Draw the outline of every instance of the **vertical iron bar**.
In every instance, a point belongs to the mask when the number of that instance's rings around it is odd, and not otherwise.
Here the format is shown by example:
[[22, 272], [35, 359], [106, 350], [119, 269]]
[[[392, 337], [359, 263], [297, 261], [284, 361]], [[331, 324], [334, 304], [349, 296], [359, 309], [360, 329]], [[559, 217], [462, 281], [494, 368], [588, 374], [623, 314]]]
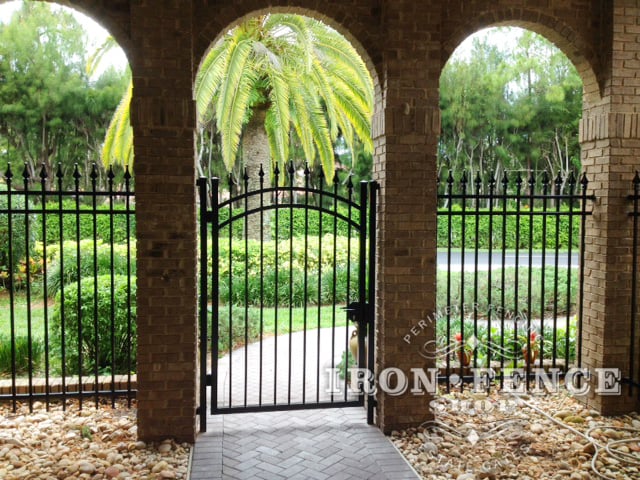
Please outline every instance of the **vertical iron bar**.
[[[562, 178], [559, 172], [555, 180], [555, 188], [554, 192], [555, 196], [555, 239], [554, 262], [554, 292], [553, 297], [554, 301], [553, 310], [553, 324], [552, 363], [552, 367], [555, 368], [557, 363], [557, 332], [558, 298], [559, 268], [559, 245], [560, 241], [559, 237], [560, 225], [560, 194], [562, 182]], [[566, 372], [567, 366], [565, 364], [563, 371]]]
[[[508, 186], [508, 179], [506, 170], [503, 175], [502, 182], [502, 243], [501, 260], [502, 266], [501, 273], [500, 296], [501, 300], [500, 327], [500, 340], [501, 350], [500, 369], [501, 373], [500, 378], [500, 388], [504, 388], [505, 342], [505, 338], [506, 292], [506, 255], [507, 243], [506, 239], [507, 223]], [[508, 352], [515, 357], [515, 352]]]
[[[211, 178], [211, 201], [212, 215], [210, 220], [211, 226], [211, 240], [212, 244], [211, 251], [212, 266], [211, 281], [211, 303], [212, 307], [211, 324], [211, 368], [210, 373], [212, 378], [210, 399], [211, 405], [211, 413], [214, 413], [218, 407], [219, 395], [218, 397], [219, 375], [219, 348], [220, 334], [219, 330], [220, 314], [220, 309], [219, 286], [220, 282], [219, 273], [220, 253], [219, 246], [220, 226], [219, 203], [219, 178]], [[231, 308], [232, 302], [230, 295], [228, 299], [229, 308]], [[229, 225], [229, 235], [232, 236], [231, 223]], [[231, 359], [231, 352], [229, 352], [229, 364]]]
[[110, 326], [111, 330], [110, 334], [111, 374], [111, 402], [112, 408], [115, 408], [116, 384], [115, 386], [116, 364], [115, 331], [115, 275], [114, 268], [115, 258], [114, 247], [115, 242], [114, 233], [114, 218], [115, 214], [114, 207], [114, 199], [113, 182], [115, 175], [111, 165], [107, 173], [108, 187], [109, 214], [110, 264], [110, 279], [111, 283], [110, 300]]
[[[453, 231], [452, 224], [453, 192], [454, 178], [450, 169], [447, 181], [447, 230], [448, 234], [447, 239], [447, 274], [446, 299], [447, 303], [445, 307], [446, 315], [446, 345], [451, 346], [451, 295], [452, 291], [451, 278], [452, 274], [451, 270], [452, 258], [452, 253]], [[446, 386], [447, 392], [450, 392], [451, 359], [449, 355], [446, 356], [446, 367], [445, 371], [446, 377]]]
[[546, 259], [547, 237], [547, 215], [548, 207], [549, 185], [549, 177], [546, 169], [543, 173], [542, 184], [543, 188], [542, 195], [542, 248], [541, 271], [541, 277], [540, 312], [540, 331], [541, 335], [540, 344], [540, 357], [541, 365], [543, 365], [544, 353], [544, 342], [545, 330], [544, 326], [545, 314], [545, 297], [546, 275]]
[[466, 360], [465, 327], [465, 266], [466, 244], [466, 230], [467, 188], [468, 178], [465, 170], [460, 181], [461, 197], [461, 205], [462, 209], [461, 214], [461, 253], [460, 292], [459, 306], [460, 310], [460, 333], [462, 353], [459, 369], [461, 381], [464, 376], [464, 360]]
[[29, 241], [30, 237], [29, 206], [30, 189], [29, 191], [30, 175], [26, 162], [23, 173], [24, 187], [24, 204], [25, 226], [25, 272], [26, 294], [27, 320], [28, 356], [28, 385], [29, 411], [33, 412], [33, 404], [34, 400], [33, 395], [33, 350], [32, 319], [31, 292], [30, 257], [31, 259]]
[[[234, 222], [232, 221], [233, 217], [233, 202], [230, 201], [228, 209], [229, 227], [228, 252], [229, 264], [229, 270], [228, 274], [229, 278], [229, 293], [228, 316], [228, 361], [229, 365], [228, 394], [228, 406], [232, 407], [232, 390], [233, 384], [232, 380], [233, 374], [233, 339], [232, 335], [233, 329], [233, 307], [234, 303], [233, 294], [233, 239], [233, 232]], [[229, 195], [231, 200], [233, 197], [233, 185], [234, 183], [232, 173], [229, 176]]]
[[[333, 372], [335, 368], [335, 354], [336, 320], [337, 286], [337, 261], [336, 257], [337, 253], [337, 247], [338, 195], [338, 184], [339, 182], [337, 173], [335, 172], [333, 182], [333, 210], [334, 214], [333, 219], [333, 238], [332, 285], [332, 299], [331, 328], [331, 372]], [[331, 402], [334, 402], [334, 394], [332, 388], [331, 398]], [[345, 358], [348, 358], [348, 349], [345, 352]], [[345, 377], [347, 373], [345, 370]]]
[[73, 175], [74, 179], [75, 213], [76, 227], [75, 235], [76, 245], [76, 280], [77, 288], [76, 313], [78, 336], [77, 344], [78, 354], [78, 383], [79, 405], [80, 410], [82, 410], [83, 404], [83, 375], [82, 371], [83, 363], [82, 345], [83, 331], [82, 319], [81, 284], [81, 259], [80, 240], [81, 236], [80, 205], [80, 180], [81, 176], [78, 169], [77, 162], [74, 166], [74, 171]]
[[[521, 176], [518, 172], [516, 179], [516, 208], [515, 217], [516, 221], [515, 248], [515, 264], [514, 287], [514, 312], [515, 316], [513, 338], [516, 345], [518, 344], [518, 323], [520, 318], [519, 305], [519, 277], [520, 271], [519, 267], [520, 225], [519, 221], [521, 208], [521, 190], [523, 181]], [[514, 368], [517, 367], [516, 360], [514, 360]]]
[[[308, 292], [308, 241], [309, 219], [309, 178], [310, 172], [307, 164], [304, 170], [304, 200], [305, 204], [304, 213], [304, 241], [303, 296], [303, 347], [302, 370], [302, 404], [306, 403], [306, 381], [307, 359], [307, 326], [308, 318], [307, 314]], [[291, 330], [289, 335], [292, 335]]]
[[92, 218], [93, 260], [93, 329], [95, 354], [94, 357], [94, 397], [96, 409], [99, 405], [99, 359], [100, 351], [98, 337], [99, 339], [99, 333], [98, 318], [99, 314], [98, 309], [98, 264], [97, 241], [97, 195], [96, 191], [97, 173], [95, 162], [90, 173], [91, 186]]
[[[581, 179], [581, 215], [580, 238], [579, 265], [579, 289], [578, 312], [578, 321], [576, 334], [577, 336], [576, 357], [577, 367], [582, 368], [582, 332], [583, 318], [584, 296], [585, 255], [586, 219], [586, 208], [588, 180], [585, 172]], [[636, 252], [633, 253], [633, 264], [635, 269], [636, 261]], [[632, 288], [632, 298], [635, 298], [636, 294], [635, 288]], [[637, 249], [635, 241], [633, 247]], [[632, 338], [632, 349], [633, 347], [633, 336]], [[634, 378], [631, 374], [629, 378]]]
[[[370, 377], [370, 391], [373, 392], [373, 383], [375, 376], [375, 338], [376, 330], [375, 326], [376, 276], [376, 261], [377, 199], [377, 192], [379, 187], [376, 181], [368, 183], [370, 187], [369, 206], [369, 237], [368, 241], [369, 251], [368, 261], [369, 267], [368, 274], [368, 307], [367, 311], [368, 319], [368, 326], [367, 367], [372, 374]], [[369, 397], [367, 403], [367, 423], [371, 426], [374, 422], [374, 414], [375, 398], [372, 393]]]
[[45, 352], [45, 400], [47, 412], [49, 411], [50, 403], [50, 388], [49, 375], [50, 371], [49, 330], [48, 299], [47, 276], [47, 213], [46, 204], [47, 200], [46, 181], [48, 176], [45, 166], [43, 162], [40, 174], [41, 183], [42, 229], [42, 245], [43, 251], [42, 255], [43, 269], [42, 279], [43, 297], [44, 342]]
[[11, 353], [11, 374], [12, 396], [12, 409], [15, 413], [17, 409], [16, 368], [16, 336], [15, 313], [15, 278], [14, 271], [15, 267], [13, 257], [13, 220], [12, 189], [11, 185], [13, 176], [9, 162], [5, 175], [5, 179], [7, 187], [7, 200], [8, 236], [9, 240], [8, 249], [8, 262], [10, 287], [9, 292], [10, 306], [10, 331]]
[[526, 333], [527, 337], [526, 341], [527, 347], [527, 358], [525, 358], [525, 363], [527, 378], [527, 389], [529, 386], [529, 378], [531, 371], [531, 359], [533, 355], [531, 344], [532, 318], [533, 270], [533, 235], [534, 211], [535, 177], [532, 171], [528, 179], [529, 195], [528, 207], [529, 213], [528, 217], [529, 222], [528, 235], [528, 262], [527, 285], [527, 328]]
[[[207, 237], [207, 179], [201, 176], [197, 181], [199, 196], [199, 225], [200, 247], [200, 262], [199, 266], [200, 272], [199, 305], [200, 337], [199, 346], [200, 350], [199, 389], [199, 424], [200, 432], [207, 432], [206, 412], [207, 352], [208, 347], [207, 330], [208, 313], [207, 308], [208, 282], [207, 262], [208, 258]], [[217, 381], [217, 375], [212, 377]]]
[[[352, 219], [353, 201], [353, 189], [354, 187], [351, 174], [347, 182], [348, 198], [348, 210], [347, 215], [348, 219], [347, 236], [347, 268], [346, 291], [346, 297], [345, 301], [347, 306], [349, 306], [351, 302], [351, 282], [352, 256], [351, 246], [353, 235]], [[349, 324], [348, 320], [345, 324], [345, 362], [344, 391], [343, 398], [346, 402], [347, 398], [348, 378], [350, 366], [349, 361], [349, 354], [350, 350], [349, 345], [350, 341], [349, 334]], [[354, 362], [358, 362], [355, 358]]]
[[493, 348], [492, 339], [492, 323], [493, 307], [492, 292], [493, 288], [492, 279], [493, 257], [493, 250], [494, 246], [493, 241], [493, 225], [494, 221], [493, 214], [493, 206], [496, 182], [494, 171], [490, 173], [488, 202], [489, 228], [488, 232], [489, 240], [488, 264], [487, 281], [488, 285], [487, 292], [487, 298], [488, 310], [487, 314], [488, 322], [488, 331], [487, 337], [488, 341], [487, 356], [487, 362], [486, 367], [491, 369], [491, 356]]
[[249, 207], [248, 200], [250, 195], [254, 195], [255, 192], [249, 190], [249, 176], [245, 167], [243, 180], [244, 180], [244, 242], [244, 330], [244, 379], [243, 404], [246, 408], [248, 397], [248, 351], [249, 339], [248, 335], [249, 325], [248, 311], [249, 307], [249, 279], [248, 275], [249, 265], [249, 225], [248, 221], [249, 217]]
[[571, 304], [571, 294], [572, 290], [571, 286], [572, 272], [572, 256], [574, 236], [573, 234], [574, 206], [576, 179], [572, 171], [568, 180], [569, 184], [569, 211], [568, 215], [569, 225], [568, 227], [569, 231], [567, 261], [567, 289], [566, 304], [565, 339], [565, 368], [569, 369], [569, 353]]
[[[321, 172], [319, 175], [319, 200], [318, 223], [318, 283], [317, 328], [317, 341], [316, 350], [317, 354], [316, 363], [316, 403], [320, 403], [320, 366], [321, 358], [320, 354], [321, 342], [321, 329], [322, 299], [322, 267], [323, 251], [322, 247], [323, 227], [323, 207], [324, 199], [323, 195], [324, 189], [324, 177]], [[337, 211], [333, 213], [337, 216]]]
[[279, 298], [279, 209], [279, 188], [280, 178], [279, 180], [280, 171], [277, 164], [274, 170], [274, 180], [275, 188], [274, 192], [275, 220], [275, 229], [274, 233], [275, 243], [275, 259], [274, 272], [275, 276], [274, 297], [274, 364], [273, 399], [273, 404], [277, 404], [277, 389], [278, 353], [278, 320]]
[[473, 314], [474, 344], [473, 367], [478, 368], [477, 361], [478, 351], [474, 342], [478, 339], [478, 278], [479, 274], [478, 270], [479, 252], [479, 233], [480, 211], [480, 193], [482, 185], [482, 180], [478, 171], [475, 181], [475, 195], [474, 218], [475, 222], [474, 241], [474, 255], [473, 298]]
[[[365, 347], [365, 337], [371, 333], [367, 331], [368, 318], [366, 313], [367, 307], [366, 303], [367, 299], [366, 289], [367, 277], [367, 218], [368, 196], [368, 183], [361, 180], [360, 185], [359, 231], [358, 233], [359, 239], [359, 254], [358, 277], [358, 302], [360, 307], [357, 312], [358, 326], [358, 355], [357, 364], [359, 368], [366, 366]], [[364, 395], [360, 395], [359, 398], [364, 403]]]
[[263, 348], [264, 326], [264, 245], [265, 239], [264, 216], [264, 180], [265, 172], [261, 163], [259, 171], [259, 183], [260, 195], [259, 199], [260, 205], [260, 243], [259, 288], [260, 292], [259, 319], [259, 376], [258, 399], [258, 404], [262, 406], [263, 378]]
[[[64, 263], [64, 225], [63, 202], [63, 175], [61, 163], [60, 162], [56, 173], [58, 193], [58, 205], [59, 249], [60, 263], [59, 261], [60, 276], [63, 277], [65, 268]], [[62, 385], [62, 405], [63, 411], [66, 411], [66, 395], [67, 391], [66, 384], [66, 348], [65, 301], [60, 301], [60, 321], [61, 325], [60, 329], [61, 341], [61, 363]], [[65, 291], [64, 282], [60, 281], [60, 298], [65, 299]]]
[[[631, 396], [633, 394], [635, 378], [635, 364], [636, 360], [635, 355], [637, 308], [637, 293], [638, 271], [638, 243], [639, 239], [638, 226], [638, 218], [640, 214], [639, 204], [640, 196], [640, 174], [636, 171], [633, 181], [633, 207], [632, 258], [631, 301], [631, 305], [630, 320], [631, 318], [629, 361], [629, 378], [630, 378], [628, 394]], [[581, 337], [582, 330], [579, 331]]]
[[290, 162], [288, 171], [289, 177], [289, 264], [289, 300], [288, 307], [289, 311], [288, 348], [288, 384], [287, 403], [291, 405], [292, 377], [292, 341], [293, 301], [293, 246], [294, 224], [294, 210], [293, 206], [294, 198], [294, 170], [293, 163]]
[[130, 409], [132, 401], [132, 373], [133, 368], [131, 359], [132, 355], [132, 349], [131, 342], [133, 334], [132, 329], [132, 297], [131, 293], [132, 285], [131, 238], [131, 217], [132, 213], [131, 208], [131, 175], [129, 171], [129, 167], [125, 165], [124, 179], [125, 185], [125, 196], [126, 246], [127, 258], [126, 262], [127, 280], [127, 340], [126, 344], [127, 358], [127, 404]]

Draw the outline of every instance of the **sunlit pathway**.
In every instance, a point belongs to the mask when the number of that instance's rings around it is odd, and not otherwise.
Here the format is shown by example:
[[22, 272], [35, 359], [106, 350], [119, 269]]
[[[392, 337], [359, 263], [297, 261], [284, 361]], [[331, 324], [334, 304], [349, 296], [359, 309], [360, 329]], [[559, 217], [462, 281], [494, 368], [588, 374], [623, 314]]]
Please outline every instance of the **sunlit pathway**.
[[[313, 409], [257, 413], [243, 413], [207, 416], [207, 432], [198, 436], [194, 449], [190, 480], [276, 479], [345, 479], [415, 479], [419, 477], [393, 445], [375, 426], [367, 425], [365, 408], [360, 407]], [[228, 404], [229, 382], [229, 360], [232, 364], [231, 405], [244, 404], [244, 365], [246, 360], [248, 379], [247, 404], [256, 404], [259, 400], [260, 361], [262, 366], [262, 402], [272, 404], [274, 396], [273, 379], [277, 380], [276, 397], [277, 403], [301, 403], [304, 393], [306, 402], [331, 400], [331, 395], [325, 392], [328, 385], [328, 375], [320, 375], [320, 382], [316, 381], [318, 369], [330, 368], [338, 364], [350, 332], [343, 327], [333, 337], [330, 329], [306, 331], [306, 341], [303, 332], [266, 339], [260, 348], [259, 342], [237, 350], [221, 359], [219, 385], [223, 407]], [[304, 363], [302, 354], [306, 347], [307, 359]], [[303, 372], [306, 372], [305, 386], [303, 390]], [[289, 390], [289, 371], [291, 372], [291, 390]], [[289, 338], [291, 342], [291, 355], [289, 355]], [[345, 399], [343, 394], [336, 401]], [[292, 361], [289, 370], [289, 357]]]

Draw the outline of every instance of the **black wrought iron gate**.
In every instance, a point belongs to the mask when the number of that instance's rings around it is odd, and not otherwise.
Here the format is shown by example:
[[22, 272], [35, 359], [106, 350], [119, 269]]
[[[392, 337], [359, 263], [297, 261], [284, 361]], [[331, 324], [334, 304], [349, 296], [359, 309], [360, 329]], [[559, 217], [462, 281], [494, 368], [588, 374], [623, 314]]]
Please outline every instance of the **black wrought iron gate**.
[[314, 178], [308, 169], [296, 172], [290, 165], [284, 179], [276, 168], [270, 187], [262, 169], [254, 184], [246, 174], [239, 185], [230, 176], [226, 190], [217, 178], [199, 180], [200, 216], [200, 430], [206, 431], [206, 405], [212, 414], [366, 405], [368, 422], [373, 424], [374, 398], [368, 395], [374, 363], [374, 311], [376, 206], [377, 186], [376, 182], [361, 182], [357, 189], [349, 179], [344, 186], [335, 181], [328, 186], [321, 175]]

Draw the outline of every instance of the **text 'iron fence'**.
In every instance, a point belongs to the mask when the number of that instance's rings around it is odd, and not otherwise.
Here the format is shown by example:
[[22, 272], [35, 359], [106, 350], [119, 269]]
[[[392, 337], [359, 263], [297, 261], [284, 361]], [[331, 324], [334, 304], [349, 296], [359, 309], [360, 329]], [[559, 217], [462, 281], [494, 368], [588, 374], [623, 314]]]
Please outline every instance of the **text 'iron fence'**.
[[[376, 182], [363, 182], [356, 188], [349, 179], [344, 186], [337, 181], [327, 184], [323, 177], [313, 178], [308, 168], [295, 170], [291, 164], [283, 176], [277, 168], [271, 177], [261, 169], [253, 184], [246, 172], [241, 182], [241, 193], [236, 193], [235, 181], [230, 177], [228, 185], [229, 195], [222, 198], [220, 180], [199, 180], [201, 213], [200, 217], [201, 259], [200, 307], [201, 375], [200, 410], [201, 430], [206, 430], [206, 404], [209, 396], [211, 413], [338, 407], [365, 404], [363, 396], [353, 389], [349, 377], [352, 367], [373, 365], [374, 278]], [[367, 403], [369, 421], [373, 422], [373, 401], [371, 397]]]
[[551, 178], [545, 171], [537, 179], [532, 173], [526, 181], [519, 173], [515, 178], [493, 178], [486, 184], [465, 174], [456, 181], [451, 174], [443, 181], [438, 178], [438, 244], [437, 309], [435, 313], [436, 337], [434, 347], [425, 346], [424, 355], [435, 359], [442, 379], [448, 385], [472, 379], [472, 368], [487, 368], [503, 388], [506, 369], [521, 368], [530, 376], [533, 368], [557, 369], [564, 373], [572, 366], [580, 366], [580, 336], [583, 304], [582, 295], [585, 218], [592, 214], [588, 207], [594, 196], [587, 193], [588, 183], [585, 174], [578, 180], [575, 176]]
[[60, 164], [51, 179], [44, 166], [35, 179], [25, 165], [22, 175], [17, 175], [8, 167], [0, 184], [0, 401], [10, 401], [15, 411], [19, 402], [27, 402], [31, 410], [36, 400], [45, 402], [47, 409], [51, 400], [61, 400], [64, 408], [67, 399], [76, 398], [80, 406], [92, 396], [96, 406], [106, 397], [114, 405], [117, 397], [124, 397], [130, 402], [136, 392], [136, 282], [134, 196], [131, 177], [127, 169], [117, 175], [112, 168], [107, 173], [107, 188], [101, 191], [97, 189], [98, 172], [95, 164], [87, 174], [90, 189], [80, 189], [83, 176], [76, 165], [71, 175], [75, 187], [65, 190], [62, 183], [67, 179]]

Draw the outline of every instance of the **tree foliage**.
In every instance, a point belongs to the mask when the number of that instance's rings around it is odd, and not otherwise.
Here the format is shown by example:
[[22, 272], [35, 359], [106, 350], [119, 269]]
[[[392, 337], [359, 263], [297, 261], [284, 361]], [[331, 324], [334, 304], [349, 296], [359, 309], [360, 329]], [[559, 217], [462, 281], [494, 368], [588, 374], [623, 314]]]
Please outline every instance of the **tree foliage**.
[[54, 165], [61, 162], [65, 171], [77, 163], [85, 167], [98, 160], [105, 128], [126, 86], [122, 71], [108, 70], [94, 81], [86, 73], [87, 55], [85, 48], [87, 36], [81, 25], [69, 11], [61, 8], [53, 8], [44, 2], [24, 2], [7, 24], [0, 24], [0, 167], [4, 170], [8, 161], [20, 166], [14, 173], [20, 174], [24, 162], [31, 176], [38, 179], [43, 165], [49, 174], [49, 181], [53, 180]]
[[440, 102], [442, 114], [442, 129], [439, 147], [439, 170], [452, 170], [457, 179], [465, 169], [474, 179], [479, 174], [485, 183], [491, 173], [500, 179], [504, 173], [512, 174], [519, 173], [528, 178], [530, 171], [535, 175], [544, 170], [567, 177], [570, 172], [578, 173], [580, 166], [580, 149], [578, 139], [578, 125], [582, 108], [582, 82], [579, 74], [564, 54], [542, 37], [530, 31], [524, 31], [517, 39], [514, 48], [506, 49], [489, 42], [487, 37], [475, 39], [471, 50], [467, 56], [454, 56], [442, 71], [440, 87]]
[[[278, 165], [283, 172], [289, 160], [293, 142], [301, 147], [308, 162], [321, 165], [326, 177], [332, 179], [335, 166], [334, 146], [339, 136], [353, 150], [358, 139], [368, 153], [372, 152], [371, 119], [373, 100], [372, 81], [364, 62], [345, 38], [323, 23], [310, 18], [288, 14], [269, 14], [248, 19], [226, 33], [208, 52], [196, 77], [195, 91], [200, 129], [200, 160], [207, 165], [202, 171], [210, 170], [215, 163], [212, 156], [219, 154], [228, 173], [235, 167], [242, 143], [255, 136], [251, 119], [260, 118], [259, 127], [266, 130], [270, 158], [257, 159], [266, 167]], [[104, 163], [131, 161], [130, 148], [122, 143], [131, 142], [131, 137], [120, 127], [128, 125], [129, 109], [123, 108], [113, 120], [107, 134], [103, 159]], [[213, 141], [219, 146], [214, 149]]]

